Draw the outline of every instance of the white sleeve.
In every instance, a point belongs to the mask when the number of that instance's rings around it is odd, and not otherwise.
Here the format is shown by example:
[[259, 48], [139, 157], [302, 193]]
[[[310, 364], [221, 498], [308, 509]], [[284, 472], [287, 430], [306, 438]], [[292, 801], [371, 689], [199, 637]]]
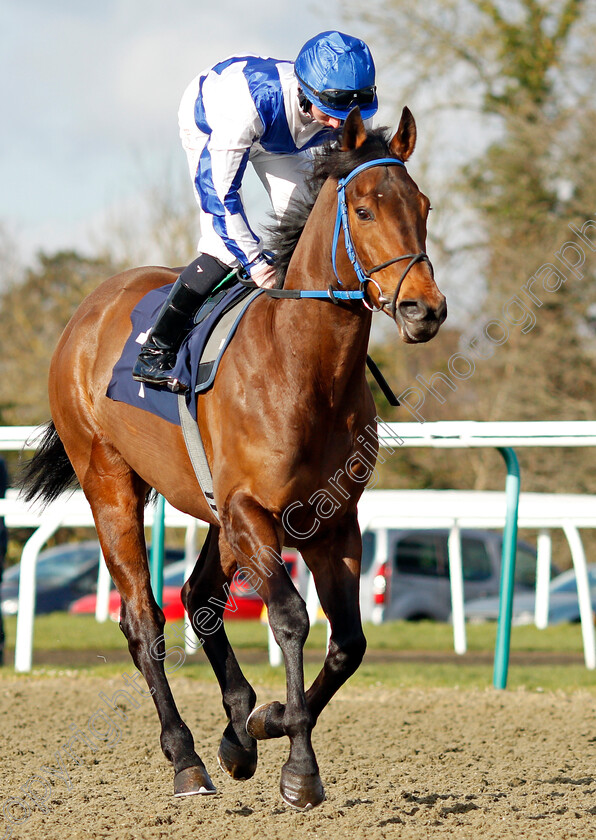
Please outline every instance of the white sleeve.
[[205, 81], [202, 92], [204, 114], [210, 129], [209, 138], [200, 157], [195, 179], [196, 186], [201, 202], [202, 209], [213, 217], [213, 226], [230, 253], [244, 265], [256, 258], [261, 250], [260, 239], [251, 229], [241, 200], [240, 189], [252, 145], [260, 138], [264, 129], [243, 74], [239, 73], [219, 76], [212, 72]]

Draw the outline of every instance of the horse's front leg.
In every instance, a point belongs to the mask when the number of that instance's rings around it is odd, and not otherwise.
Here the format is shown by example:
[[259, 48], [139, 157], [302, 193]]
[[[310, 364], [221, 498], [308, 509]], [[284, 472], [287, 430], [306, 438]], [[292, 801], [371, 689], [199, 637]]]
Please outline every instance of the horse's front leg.
[[[330, 622], [331, 634], [328, 650], [322, 670], [306, 693], [307, 705], [314, 724], [331, 698], [360, 665], [366, 648], [366, 641], [362, 629], [359, 604], [359, 592], [361, 545], [361, 538], [356, 516], [347, 516], [335, 529], [318, 540], [309, 542], [308, 546], [301, 548], [302, 554], [314, 577], [321, 605]], [[257, 708], [251, 717], [249, 729], [261, 738], [273, 738], [282, 736], [282, 723], [285, 710], [282, 704], [273, 703]]]
[[361, 558], [362, 543], [356, 515], [346, 518], [342, 524], [318, 543], [313, 544], [303, 550], [303, 556], [314, 578], [320, 603], [330, 623], [331, 634], [327, 653], [323, 667], [306, 694], [308, 706], [315, 722], [332, 697], [360, 665], [366, 650], [366, 639], [363, 632], [361, 620], [359, 598]]
[[[303, 668], [303, 649], [309, 630], [309, 622], [305, 603], [295, 588], [279, 554], [280, 544], [273, 517], [248, 494], [240, 491], [229, 498], [223, 512], [222, 522], [226, 538], [235, 553], [238, 566], [251, 571], [251, 583], [259, 592], [267, 607], [269, 622], [274, 636], [282, 651], [286, 670], [287, 699], [280, 722], [281, 732], [290, 738], [290, 755], [282, 769], [280, 787], [283, 799], [295, 808], [305, 810], [321, 803], [325, 797], [311, 740], [311, 734], [314, 722], [306, 701]], [[247, 722], [247, 729], [253, 737], [260, 737], [253, 733]]]

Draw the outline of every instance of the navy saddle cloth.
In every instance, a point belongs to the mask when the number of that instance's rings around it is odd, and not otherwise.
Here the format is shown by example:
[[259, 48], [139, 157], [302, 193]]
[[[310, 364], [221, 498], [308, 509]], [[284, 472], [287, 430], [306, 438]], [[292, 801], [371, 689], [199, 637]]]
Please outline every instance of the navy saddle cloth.
[[[213, 383], [219, 363], [243, 315], [250, 304], [264, 290], [249, 288], [238, 283], [230, 288], [218, 292], [203, 305], [195, 319], [195, 325], [183, 341], [172, 375], [188, 387], [187, 402], [190, 413], [196, 420], [196, 401], [191, 395], [207, 390]], [[131, 313], [132, 331], [126, 342], [121, 356], [112, 371], [112, 378], [107, 390], [107, 397], [148, 411], [170, 422], [179, 425], [178, 395], [163, 387], [158, 388], [135, 381], [132, 377], [132, 370], [140, 349], [172, 286], [168, 284], [147, 294]]]

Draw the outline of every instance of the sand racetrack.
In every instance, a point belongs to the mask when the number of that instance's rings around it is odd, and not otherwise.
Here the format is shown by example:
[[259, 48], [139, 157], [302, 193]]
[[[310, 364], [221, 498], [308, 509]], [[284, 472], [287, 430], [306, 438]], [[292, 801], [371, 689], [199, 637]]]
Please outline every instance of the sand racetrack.
[[[594, 697], [584, 692], [570, 695], [517, 691], [438, 689], [431, 690], [345, 687], [322, 716], [313, 738], [328, 799], [318, 808], [302, 815], [284, 805], [278, 793], [279, 773], [287, 754], [287, 740], [261, 744], [259, 768], [252, 781], [234, 782], [219, 770], [215, 756], [225, 719], [216, 685], [176, 675], [171, 683], [182, 714], [193, 731], [198, 749], [219, 789], [215, 797], [172, 798], [172, 771], [159, 749], [157, 718], [151, 700], [136, 694], [137, 705], [122, 703], [116, 712], [102, 701], [126, 686], [121, 678], [93, 676], [68, 671], [52, 676], [11, 677], [0, 680], [0, 715], [3, 738], [0, 819], [0, 837], [60, 840], [75, 838], [230, 840], [316, 838], [355, 840], [454, 838], [536, 838], [595, 838], [596, 834], [596, 734]], [[259, 687], [259, 702], [275, 698], [279, 691]]]

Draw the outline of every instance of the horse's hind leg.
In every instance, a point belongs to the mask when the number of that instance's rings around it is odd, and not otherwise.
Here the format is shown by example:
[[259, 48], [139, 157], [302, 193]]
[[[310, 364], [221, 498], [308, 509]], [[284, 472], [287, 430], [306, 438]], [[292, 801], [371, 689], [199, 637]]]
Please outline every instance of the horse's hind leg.
[[94, 515], [96, 527], [107, 566], [122, 598], [121, 627], [127, 639], [129, 649], [135, 665], [143, 673], [153, 697], [161, 724], [161, 748], [174, 767], [174, 793], [179, 796], [197, 793], [214, 793], [215, 789], [201, 760], [195, 751], [192, 734], [179, 715], [164, 669], [165, 648], [163, 630], [165, 622], [163, 613], [156, 603], [151, 590], [143, 527], [143, 511], [147, 487], [111, 446], [95, 439], [85, 468], [79, 476]]
[[219, 528], [211, 526], [194, 571], [183, 589], [182, 597], [192, 623], [208, 657], [221, 688], [223, 705], [229, 721], [222, 738], [218, 753], [218, 760], [221, 768], [235, 779], [244, 780], [253, 776], [257, 765], [257, 742], [246, 732], [246, 721], [255, 704], [255, 693], [243, 674], [228, 640], [222, 619], [236, 562], [230, 548], [220, 536]]

